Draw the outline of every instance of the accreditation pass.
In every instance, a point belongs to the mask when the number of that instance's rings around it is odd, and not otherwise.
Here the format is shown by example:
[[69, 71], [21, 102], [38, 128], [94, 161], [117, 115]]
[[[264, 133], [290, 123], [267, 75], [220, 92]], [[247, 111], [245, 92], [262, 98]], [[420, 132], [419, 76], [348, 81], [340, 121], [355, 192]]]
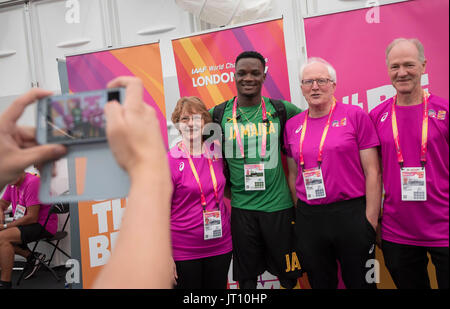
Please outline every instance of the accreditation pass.
[[258, 191], [265, 190], [264, 164], [246, 164], [245, 163], [244, 168], [245, 191]]
[[425, 168], [419, 167], [412, 167], [408, 168], [401, 168], [401, 187], [402, 201], [426, 201], [427, 196], [426, 189], [426, 179]]
[[321, 168], [315, 167], [317, 168], [306, 169], [302, 171], [305, 188], [308, 201], [309, 200], [317, 199], [326, 197], [326, 195], [323, 178]]
[[204, 221], [204, 240], [214, 239], [222, 237], [222, 229], [221, 214], [219, 210], [215, 211], [206, 211], [203, 213]]
[[13, 220], [17, 220], [23, 217], [24, 217], [24, 216], [26, 212], [26, 207], [21, 205], [17, 205], [15, 211]]

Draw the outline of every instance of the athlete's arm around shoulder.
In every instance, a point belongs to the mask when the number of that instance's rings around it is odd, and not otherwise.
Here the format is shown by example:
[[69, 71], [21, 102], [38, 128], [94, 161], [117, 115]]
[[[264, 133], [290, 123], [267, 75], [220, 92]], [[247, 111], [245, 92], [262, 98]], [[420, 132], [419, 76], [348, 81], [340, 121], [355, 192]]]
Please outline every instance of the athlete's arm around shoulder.
[[297, 106], [294, 104], [288, 101], [284, 100], [282, 100], [286, 108], [287, 115], [287, 119], [289, 119], [302, 112], [302, 109]]

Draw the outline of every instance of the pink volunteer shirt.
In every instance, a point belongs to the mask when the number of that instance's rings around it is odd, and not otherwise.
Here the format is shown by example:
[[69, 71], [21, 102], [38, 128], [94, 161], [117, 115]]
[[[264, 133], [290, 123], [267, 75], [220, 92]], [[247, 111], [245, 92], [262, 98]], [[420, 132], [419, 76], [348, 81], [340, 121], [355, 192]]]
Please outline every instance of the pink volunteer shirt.
[[[226, 180], [223, 174], [223, 163], [222, 158], [213, 158], [213, 167], [217, 181], [222, 223], [222, 237], [216, 239], [204, 240], [203, 210], [201, 204], [201, 196], [199, 187], [190, 166], [188, 159], [179, 155], [183, 153], [176, 146], [169, 151], [168, 156], [174, 189], [172, 197], [171, 216], [171, 229], [173, 253], [173, 257], [175, 261], [196, 259], [214, 256], [229, 253], [232, 249], [230, 223], [230, 214], [224, 203], [223, 197]], [[207, 157], [203, 155], [200, 157], [192, 157], [192, 159], [201, 182], [207, 205], [205, 209], [209, 211], [217, 210], [215, 195], [208, 162]]]
[[[286, 124], [284, 135], [284, 142], [288, 156], [294, 159], [298, 166], [298, 175], [296, 181], [296, 193], [298, 198], [305, 203], [312, 205], [326, 204], [365, 196], [365, 178], [358, 151], [379, 146], [379, 141], [375, 129], [368, 115], [360, 107], [338, 103], [332, 117], [329, 130], [325, 141], [323, 153], [323, 160], [321, 165], [326, 194], [326, 198], [307, 200], [301, 167], [299, 163], [299, 145], [302, 127], [307, 111], [302, 112], [289, 120]], [[317, 162], [319, 146], [323, 131], [328, 119], [328, 113], [325, 117], [315, 118], [308, 117], [307, 126], [303, 147], [305, 170], [318, 166]]]
[[[430, 94], [429, 100], [427, 153], [426, 158], [426, 179], [427, 201], [401, 201], [401, 195], [400, 170], [393, 137], [391, 111], [393, 100], [392, 98], [384, 102], [372, 110], [370, 114], [380, 139], [385, 197], [383, 205], [382, 238], [388, 241], [407, 245], [449, 247], [449, 118], [448, 113], [449, 101]], [[401, 149], [404, 159], [404, 167], [420, 167], [420, 151], [422, 134], [423, 104], [411, 106], [396, 106], [396, 112]]]
[[[8, 185], [3, 195], [2, 199], [6, 201], [11, 203], [12, 206], [13, 216], [15, 213], [17, 205], [20, 205], [26, 207], [37, 205], [40, 205], [39, 213], [38, 218], [38, 224], [44, 225], [51, 205], [42, 204], [39, 199], [39, 193], [40, 181], [39, 177], [31, 174], [27, 173], [22, 183], [18, 186]], [[50, 217], [46, 227], [46, 230], [52, 234], [55, 234], [57, 230], [58, 219], [56, 214], [52, 214]]]

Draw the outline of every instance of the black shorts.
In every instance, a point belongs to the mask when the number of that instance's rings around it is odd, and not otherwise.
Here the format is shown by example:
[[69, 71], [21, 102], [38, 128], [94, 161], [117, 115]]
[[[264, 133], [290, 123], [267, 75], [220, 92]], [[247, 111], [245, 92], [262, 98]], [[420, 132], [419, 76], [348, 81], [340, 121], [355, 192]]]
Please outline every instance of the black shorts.
[[428, 269], [429, 261], [428, 255], [429, 255], [436, 271], [435, 273], [439, 289], [449, 289], [449, 247], [430, 247], [410, 245], [395, 243], [386, 240], [382, 240], [382, 250], [385, 264], [395, 284], [398, 289], [431, 289]]
[[295, 224], [295, 217], [294, 207], [283, 210], [274, 212], [266, 212], [245, 210], [237, 208], [232, 208], [231, 217], [231, 226], [233, 249], [233, 279], [237, 281], [253, 279], [267, 270], [273, 275], [282, 280], [289, 279], [296, 279], [301, 277], [301, 268], [295, 248], [295, 242], [293, 225]]
[[309, 205], [299, 200], [296, 212], [296, 225], [298, 248], [302, 257], [303, 266], [312, 288], [327, 289], [336, 289], [338, 284], [338, 260], [340, 265], [342, 277], [346, 288], [355, 288], [359, 289], [376, 288], [376, 283], [368, 282], [366, 278], [372, 268], [370, 261], [375, 259], [375, 244], [376, 232], [366, 217], [366, 202], [365, 197], [320, 205]]
[[41, 224], [37, 223], [22, 226], [18, 226], [19, 231], [20, 229], [21, 237], [21, 247], [25, 249], [26, 248], [28, 243], [36, 241], [40, 239], [53, 237], [53, 235], [46, 230], [45, 230]]
[[228, 253], [204, 258], [180, 261], [175, 261], [178, 276], [176, 288], [179, 289], [227, 289], [227, 284], [228, 274], [232, 253]]

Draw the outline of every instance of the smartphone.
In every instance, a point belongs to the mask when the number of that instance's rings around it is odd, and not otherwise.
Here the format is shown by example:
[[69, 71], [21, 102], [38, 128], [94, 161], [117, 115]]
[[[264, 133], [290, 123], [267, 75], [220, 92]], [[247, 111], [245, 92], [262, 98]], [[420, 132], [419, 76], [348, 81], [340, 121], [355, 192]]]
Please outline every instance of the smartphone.
[[51, 143], [68, 145], [106, 141], [106, 120], [104, 114], [104, 108], [107, 102], [115, 100], [121, 103], [125, 100], [125, 88], [112, 88], [107, 89], [52, 96], [38, 100], [37, 113], [38, 117], [37, 122], [36, 139], [39, 144], [46, 144]]

